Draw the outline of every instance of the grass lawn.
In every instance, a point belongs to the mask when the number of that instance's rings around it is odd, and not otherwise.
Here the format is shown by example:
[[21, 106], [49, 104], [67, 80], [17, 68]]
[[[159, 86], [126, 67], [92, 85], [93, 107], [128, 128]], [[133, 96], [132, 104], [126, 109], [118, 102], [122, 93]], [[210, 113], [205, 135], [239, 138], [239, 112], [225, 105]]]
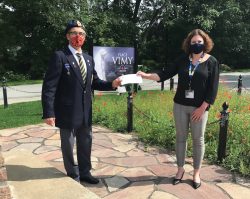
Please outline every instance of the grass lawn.
[[0, 105], [0, 129], [8, 128], [12, 128], [31, 124], [37, 124], [42, 122], [42, 111], [41, 102], [39, 101], [35, 101], [33, 102], [27, 102], [23, 103], [9, 104], [9, 108], [4, 109], [3, 105]]

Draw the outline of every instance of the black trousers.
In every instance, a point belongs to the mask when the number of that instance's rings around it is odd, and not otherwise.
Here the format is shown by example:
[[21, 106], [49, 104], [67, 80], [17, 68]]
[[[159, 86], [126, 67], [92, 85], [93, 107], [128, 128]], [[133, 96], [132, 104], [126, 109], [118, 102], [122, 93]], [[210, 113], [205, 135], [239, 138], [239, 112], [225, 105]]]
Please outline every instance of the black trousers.
[[[91, 166], [91, 158], [92, 136], [92, 128], [81, 127], [77, 129], [60, 129], [61, 143], [61, 147], [64, 164], [64, 166], [68, 176], [76, 180], [77, 181], [79, 181], [79, 177], [80, 178], [89, 174], [92, 167]], [[76, 148], [77, 160], [78, 164], [75, 163], [73, 150], [74, 148], [75, 140], [76, 142]]]

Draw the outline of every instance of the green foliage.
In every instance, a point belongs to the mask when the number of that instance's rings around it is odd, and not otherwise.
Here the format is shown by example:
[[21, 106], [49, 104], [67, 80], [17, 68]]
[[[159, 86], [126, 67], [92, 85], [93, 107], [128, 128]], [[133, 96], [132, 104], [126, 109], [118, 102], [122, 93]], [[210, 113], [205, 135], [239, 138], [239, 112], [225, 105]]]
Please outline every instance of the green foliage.
[[27, 73], [26, 75], [22, 74], [15, 73], [12, 71], [8, 71], [2, 74], [0, 74], [0, 76], [1, 76], [5, 77], [7, 81], [22, 81], [29, 80], [30, 78], [30, 77]]
[[165, 0], [128, 0], [124, 1], [118, 0], [105, 1], [101, 0], [56, 0], [52, 1], [46, 0], [2, 0], [0, 4], [0, 35], [1, 39], [0, 54], [0, 72], [13, 71], [16, 73], [29, 74], [32, 79], [41, 78], [46, 70], [48, 61], [53, 51], [66, 46], [67, 40], [65, 39], [64, 30], [66, 24], [69, 19], [78, 19], [84, 24], [87, 30], [87, 39], [84, 48], [85, 51], [90, 51], [92, 44], [102, 46], [133, 46], [136, 42], [138, 45], [138, 64], [146, 65], [152, 69], [156, 69], [164, 67], [171, 63], [180, 55], [182, 42], [187, 34], [194, 28], [200, 28], [206, 31], [213, 38], [215, 45], [212, 53], [221, 63], [232, 66], [236, 69], [241, 68], [248, 68], [250, 65], [250, 26], [249, 22], [250, 14], [249, 10], [250, 4], [250, 0], [213, 0], [209, 1], [201, 0], [200, 1], [190, 0], [186, 1], [182, 0], [175, 1]]
[[220, 64], [220, 70], [221, 72], [225, 72], [232, 71], [232, 70], [228, 65], [224, 64]]
[[[222, 111], [222, 105], [226, 100], [229, 104], [229, 112], [230, 110], [228, 137], [227, 144], [227, 156], [222, 164], [225, 167], [233, 171], [239, 172], [243, 175], [250, 176], [250, 162], [249, 158], [250, 152], [250, 108], [249, 103], [250, 99], [249, 95], [244, 95], [240, 96], [233, 92], [220, 88], [216, 103], [211, 108], [209, 112], [209, 118], [205, 136], [205, 143], [206, 147], [205, 158], [212, 163], [217, 163], [217, 154], [219, 131], [219, 125], [220, 111]], [[134, 130], [142, 141], [150, 145], [157, 145], [166, 148], [173, 151], [175, 147], [175, 131], [172, 110], [174, 93], [169, 91], [159, 92], [161, 91], [141, 91], [136, 95], [134, 97]], [[93, 117], [94, 123], [104, 125], [116, 131], [126, 132], [127, 124], [126, 114], [127, 102], [127, 95], [97, 95], [95, 97], [94, 104]], [[189, 134], [188, 142], [187, 155], [192, 157], [192, 142], [191, 137]]]

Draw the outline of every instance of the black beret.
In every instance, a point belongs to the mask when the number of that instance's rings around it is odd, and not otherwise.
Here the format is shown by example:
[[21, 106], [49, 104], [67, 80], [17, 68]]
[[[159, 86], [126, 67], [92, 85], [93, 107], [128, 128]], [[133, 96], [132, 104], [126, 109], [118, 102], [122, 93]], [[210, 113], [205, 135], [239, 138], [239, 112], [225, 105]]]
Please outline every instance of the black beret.
[[84, 32], [85, 31], [85, 27], [82, 25], [80, 21], [76, 20], [70, 20], [67, 25], [65, 30], [65, 34], [67, 34], [70, 29], [74, 27], [79, 27], [83, 28]]

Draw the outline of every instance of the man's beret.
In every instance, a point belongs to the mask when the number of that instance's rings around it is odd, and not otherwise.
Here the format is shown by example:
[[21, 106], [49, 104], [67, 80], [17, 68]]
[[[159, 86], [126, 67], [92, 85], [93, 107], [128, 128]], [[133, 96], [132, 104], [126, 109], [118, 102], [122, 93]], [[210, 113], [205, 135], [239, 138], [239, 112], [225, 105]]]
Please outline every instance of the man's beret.
[[65, 34], [67, 34], [70, 29], [75, 27], [79, 27], [83, 28], [84, 32], [85, 31], [85, 27], [82, 25], [80, 21], [76, 20], [70, 20], [67, 25], [65, 30]]

